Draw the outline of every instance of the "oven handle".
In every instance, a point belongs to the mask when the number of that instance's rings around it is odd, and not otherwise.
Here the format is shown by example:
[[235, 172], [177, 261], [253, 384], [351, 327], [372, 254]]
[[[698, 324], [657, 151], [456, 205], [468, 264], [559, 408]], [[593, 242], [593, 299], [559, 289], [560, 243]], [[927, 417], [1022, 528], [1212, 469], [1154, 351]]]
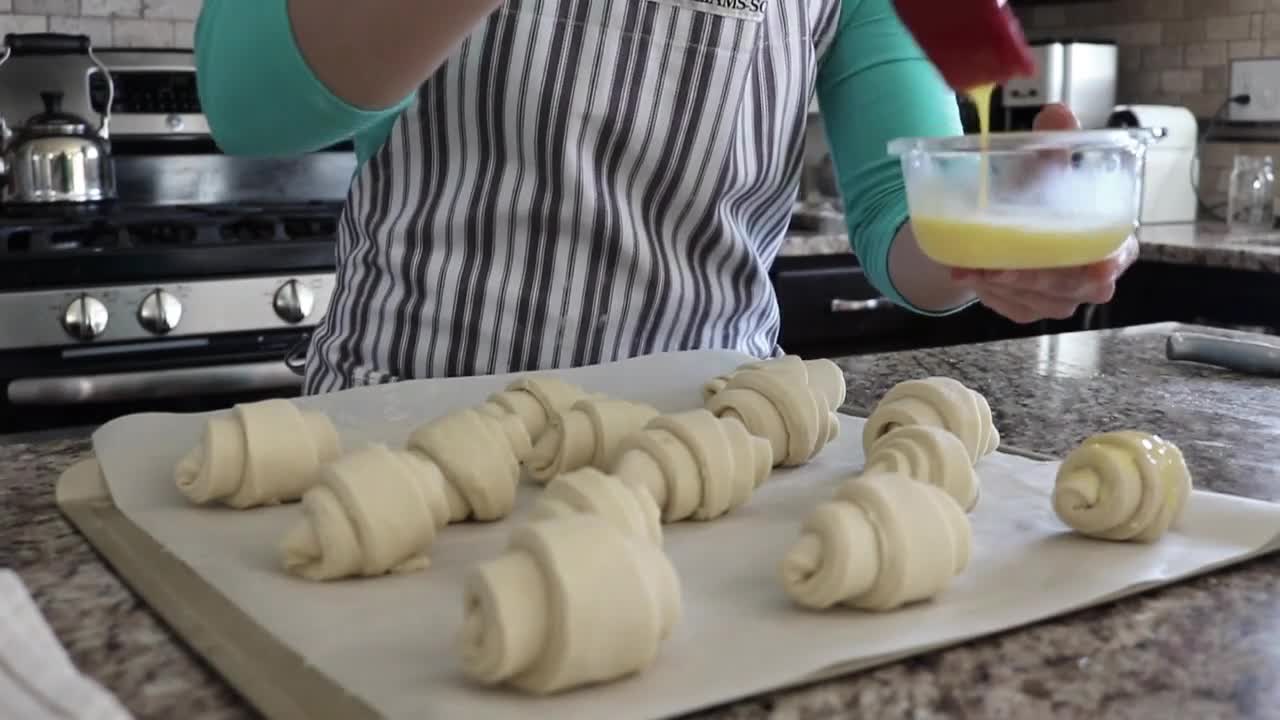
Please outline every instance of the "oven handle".
[[19, 378], [10, 382], [7, 389], [8, 402], [15, 406], [71, 406], [84, 404], [158, 399], [196, 395], [250, 392], [300, 387], [302, 380], [281, 361], [88, 375]]
[[862, 300], [852, 300], [836, 298], [831, 300], [830, 311], [834, 313], [868, 312], [877, 310], [890, 304], [888, 298], [877, 298]]

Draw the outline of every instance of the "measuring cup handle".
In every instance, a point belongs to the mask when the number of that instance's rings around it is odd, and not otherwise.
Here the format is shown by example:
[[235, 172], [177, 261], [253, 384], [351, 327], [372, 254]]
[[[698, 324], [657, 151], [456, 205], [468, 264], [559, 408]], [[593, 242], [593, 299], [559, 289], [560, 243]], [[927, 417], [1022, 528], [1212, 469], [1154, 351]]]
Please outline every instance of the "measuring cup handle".
[[50, 33], [10, 33], [5, 36], [5, 44], [13, 55], [45, 55], [88, 54], [91, 46], [90, 38], [86, 35]]

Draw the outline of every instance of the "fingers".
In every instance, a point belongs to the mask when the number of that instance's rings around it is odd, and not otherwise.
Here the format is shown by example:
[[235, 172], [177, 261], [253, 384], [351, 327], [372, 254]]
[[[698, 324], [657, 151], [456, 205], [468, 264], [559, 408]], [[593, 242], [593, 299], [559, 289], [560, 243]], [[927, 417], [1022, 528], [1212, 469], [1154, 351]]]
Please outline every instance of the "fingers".
[[1073, 130], [1080, 130], [1079, 120], [1069, 108], [1059, 103], [1054, 103], [1045, 106], [1037, 115], [1033, 122], [1033, 131]]
[[981, 282], [996, 289], [1024, 294], [1077, 303], [1103, 304], [1111, 301], [1115, 292], [1115, 279], [1119, 274], [1118, 269], [1114, 268], [1111, 261], [1076, 269], [1055, 270], [997, 272], [983, 278]]
[[1067, 319], [1074, 316], [1079, 307], [1079, 303], [1069, 300], [1064, 300], [995, 287], [986, 287], [977, 291], [980, 302], [1005, 317], [1019, 324], [1026, 324], [1046, 319]]

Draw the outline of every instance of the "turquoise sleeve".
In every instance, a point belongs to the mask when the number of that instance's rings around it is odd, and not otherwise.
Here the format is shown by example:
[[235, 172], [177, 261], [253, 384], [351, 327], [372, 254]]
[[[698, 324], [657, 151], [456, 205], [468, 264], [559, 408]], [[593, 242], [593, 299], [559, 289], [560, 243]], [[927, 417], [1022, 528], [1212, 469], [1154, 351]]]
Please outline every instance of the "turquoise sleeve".
[[354, 140], [361, 163], [385, 140], [390, 128], [411, 97], [390, 108], [368, 110], [352, 106], [333, 94], [312, 72], [295, 42], [285, 0], [205, 0], [197, 25], [195, 43], [199, 98], [215, 141], [228, 154], [261, 155], [290, 155], [314, 151], [348, 139]]
[[844, 0], [834, 40], [821, 60], [817, 82], [818, 98], [845, 208], [850, 241], [869, 281], [889, 299], [922, 314], [929, 314], [909, 304], [896, 289], [888, 267], [889, 252], [895, 236], [909, 217], [904, 181], [899, 160], [887, 153], [887, 142], [898, 137], [950, 136], [964, 133], [955, 96], [898, 19], [889, 0]]

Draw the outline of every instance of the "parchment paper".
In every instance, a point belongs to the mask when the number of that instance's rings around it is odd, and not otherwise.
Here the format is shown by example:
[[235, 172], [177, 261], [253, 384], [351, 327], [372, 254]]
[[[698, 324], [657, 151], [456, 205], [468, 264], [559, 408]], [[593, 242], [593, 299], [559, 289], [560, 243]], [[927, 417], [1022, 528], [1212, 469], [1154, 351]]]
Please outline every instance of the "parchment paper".
[[[199, 438], [206, 415], [145, 414], [114, 420], [95, 433], [94, 446], [115, 502], [124, 514], [316, 669], [387, 717], [496, 718], [645, 718], [666, 717], [1020, 626], [1253, 557], [1280, 546], [1280, 505], [1201, 492], [1194, 493], [1180, 524], [1160, 542], [1150, 546], [1096, 542], [1068, 535], [1053, 513], [1048, 498], [1057, 465], [999, 453], [981, 462], [982, 499], [971, 517], [976, 539], [971, 567], [937, 600], [884, 615], [841, 610], [819, 614], [792, 607], [777, 581], [777, 565], [809, 512], [862, 464], [860, 419], [843, 416], [841, 436], [807, 467], [777, 471], [744, 509], [712, 523], [666, 526], [666, 549], [681, 576], [685, 616], [651, 670], [628, 680], [545, 699], [473, 687], [458, 673], [453, 642], [461, 620], [461, 581], [467, 569], [498, 554], [537, 490], [524, 487], [516, 513], [502, 524], [449, 526], [436, 540], [429, 570], [414, 575], [318, 584], [295, 579], [280, 572], [275, 552], [278, 540], [301, 514], [296, 505], [243, 512], [191, 506], [173, 487], [172, 466]], [[370, 440], [400, 444], [415, 425], [432, 417], [476, 403], [508, 384], [510, 376], [404, 382], [299, 400], [300, 405], [330, 412], [349, 448]], [[666, 412], [699, 406], [701, 383], [747, 359], [737, 354], [703, 351], [666, 354], [567, 371], [562, 376], [591, 390], [652, 403]], [[1176, 428], [1152, 428], [1177, 442]]]

